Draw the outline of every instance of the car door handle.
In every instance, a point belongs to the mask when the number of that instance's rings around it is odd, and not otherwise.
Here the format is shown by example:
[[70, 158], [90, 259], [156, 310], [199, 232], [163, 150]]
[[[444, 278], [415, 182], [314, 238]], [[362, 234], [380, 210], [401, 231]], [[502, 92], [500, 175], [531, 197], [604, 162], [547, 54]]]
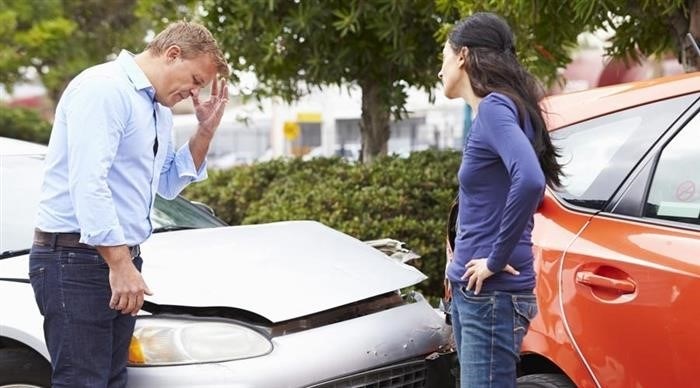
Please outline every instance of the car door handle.
[[576, 282], [582, 284], [593, 287], [611, 289], [619, 291], [626, 294], [633, 293], [636, 289], [636, 285], [630, 281], [611, 278], [587, 271], [583, 271], [576, 274]]

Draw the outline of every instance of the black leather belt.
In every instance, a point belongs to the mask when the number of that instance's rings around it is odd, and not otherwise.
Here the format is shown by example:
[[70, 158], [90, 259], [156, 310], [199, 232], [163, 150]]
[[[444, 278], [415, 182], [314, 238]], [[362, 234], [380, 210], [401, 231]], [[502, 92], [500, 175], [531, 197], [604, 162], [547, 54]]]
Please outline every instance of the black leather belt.
[[[97, 249], [93, 246], [79, 242], [80, 238], [80, 233], [52, 233], [44, 232], [38, 229], [35, 229], [34, 236], [34, 244], [41, 246], [53, 248], [58, 247], [90, 249], [95, 250]], [[128, 246], [132, 258], [140, 256], [140, 245]]]

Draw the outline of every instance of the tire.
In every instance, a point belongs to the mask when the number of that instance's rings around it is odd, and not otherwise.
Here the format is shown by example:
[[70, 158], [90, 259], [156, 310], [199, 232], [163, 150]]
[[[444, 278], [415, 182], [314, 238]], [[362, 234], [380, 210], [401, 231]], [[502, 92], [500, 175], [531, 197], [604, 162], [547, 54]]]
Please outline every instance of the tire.
[[558, 374], [534, 374], [523, 376], [517, 379], [517, 388], [575, 388], [575, 384], [564, 375]]
[[0, 350], [0, 388], [7, 387], [19, 388], [20, 387], [32, 388], [37, 387], [42, 388], [51, 386], [51, 368], [50, 363], [39, 354], [33, 350], [24, 348], [5, 348]]

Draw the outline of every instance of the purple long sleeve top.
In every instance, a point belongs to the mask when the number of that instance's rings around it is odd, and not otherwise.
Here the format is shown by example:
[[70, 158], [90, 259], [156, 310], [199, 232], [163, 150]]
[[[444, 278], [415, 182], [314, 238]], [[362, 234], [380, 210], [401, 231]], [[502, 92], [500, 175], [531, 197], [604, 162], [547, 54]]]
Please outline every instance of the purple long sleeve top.
[[[484, 97], [478, 107], [478, 112], [464, 147], [462, 161], [458, 174], [459, 186], [459, 202], [458, 231], [455, 242], [454, 258], [447, 270], [447, 277], [454, 282], [462, 282], [466, 264], [473, 259], [487, 258], [487, 267], [496, 274], [485, 280], [482, 291], [531, 291], [535, 284], [531, 235], [533, 224], [533, 215], [542, 199], [545, 185], [545, 178], [532, 144], [534, 133], [531, 122], [527, 118], [523, 129], [519, 124], [517, 107], [509, 97], [495, 92]], [[521, 273], [514, 275], [501, 271], [508, 263]]]

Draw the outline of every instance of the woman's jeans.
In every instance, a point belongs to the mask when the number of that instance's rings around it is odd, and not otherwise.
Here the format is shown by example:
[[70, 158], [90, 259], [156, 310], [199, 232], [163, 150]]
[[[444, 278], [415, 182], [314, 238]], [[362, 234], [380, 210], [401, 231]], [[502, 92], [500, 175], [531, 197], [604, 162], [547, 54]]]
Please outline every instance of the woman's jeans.
[[[30, 255], [29, 275], [39, 309], [44, 318], [44, 333], [53, 368], [52, 387], [125, 387], [127, 379], [126, 366], [130, 341], [133, 333], [135, 318], [110, 308], [111, 290], [109, 282], [109, 267], [95, 249], [48, 247], [33, 245]], [[139, 271], [143, 260], [138, 256], [132, 261]]]
[[515, 293], [500, 291], [482, 292], [478, 295], [466, 290], [464, 283], [452, 283], [452, 323], [460, 365], [461, 387], [477, 388], [498, 387], [516, 387], [516, 367], [523, 338], [527, 331], [531, 320], [537, 313], [536, 296], [531, 293]]

